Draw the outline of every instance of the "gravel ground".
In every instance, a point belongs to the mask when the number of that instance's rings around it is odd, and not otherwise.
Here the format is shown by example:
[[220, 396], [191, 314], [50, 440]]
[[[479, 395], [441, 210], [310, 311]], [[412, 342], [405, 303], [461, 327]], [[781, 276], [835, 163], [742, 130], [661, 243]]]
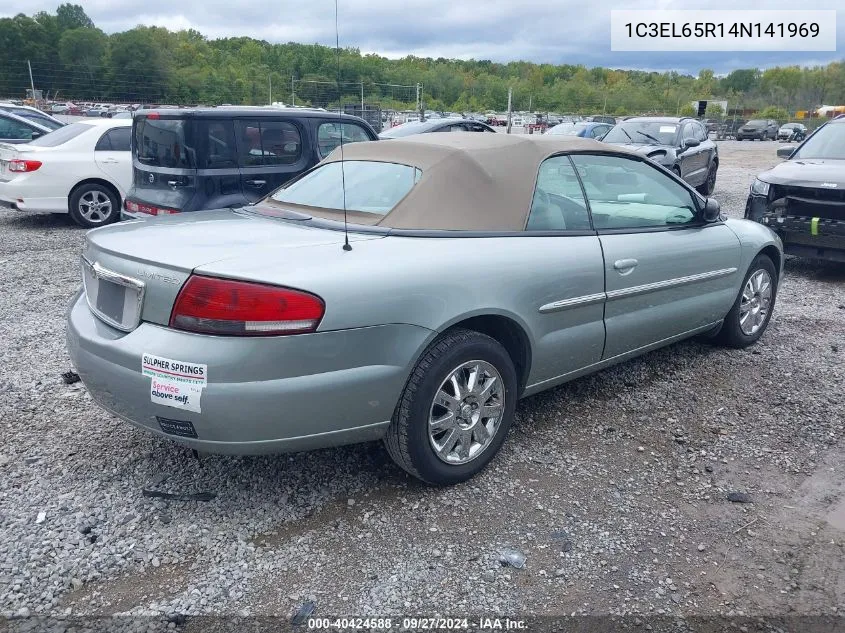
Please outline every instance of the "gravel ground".
[[[172, 614], [290, 615], [308, 599], [316, 602], [316, 615], [359, 614], [613, 614], [671, 616], [845, 614], [845, 477], [842, 472], [845, 401], [845, 267], [789, 259], [770, 329], [754, 349], [725, 350], [697, 341], [682, 343], [521, 402], [510, 438], [490, 469], [471, 482], [448, 489], [427, 488], [394, 468], [380, 444], [272, 457], [193, 457], [185, 450], [137, 430], [96, 408], [80, 384], [64, 385], [59, 375], [70, 368], [64, 344], [64, 309], [79, 284], [77, 260], [84, 233], [63, 216], [28, 217], [5, 212], [0, 223], [0, 615], [36, 616], [136, 614], [160, 618], [121, 620], [130, 629], [169, 625], [195, 631], [209, 627]], [[775, 161], [775, 144], [724, 142], [716, 196], [730, 215], [741, 216], [749, 181]], [[214, 492], [211, 502], [172, 501], [141, 496], [144, 487], [171, 492]], [[504, 547], [516, 548], [527, 557], [523, 569], [498, 562]], [[745, 492], [750, 503], [728, 502], [729, 492]]]

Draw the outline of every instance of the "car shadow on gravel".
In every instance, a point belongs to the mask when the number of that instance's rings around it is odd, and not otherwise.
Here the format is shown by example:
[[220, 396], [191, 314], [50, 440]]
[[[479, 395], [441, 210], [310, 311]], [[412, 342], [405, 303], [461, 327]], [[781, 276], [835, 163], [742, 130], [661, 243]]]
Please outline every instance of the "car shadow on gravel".
[[2, 223], [6, 224], [9, 228], [22, 230], [33, 229], [59, 229], [74, 228], [84, 231], [84, 227], [77, 225], [71, 218], [69, 214], [27, 214], [13, 212], [2, 218]]
[[[274, 490], [288, 489], [284, 502], [296, 507], [303, 494], [314, 491], [314, 481], [320, 481], [323, 493], [331, 489], [333, 494], [350, 495], [357, 489], [371, 492], [383, 484], [389, 487], [401, 486], [409, 490], [421, 491], [432, 487], [408, 475], [393, 463], [380, 441], [290, 454], [255, 456], [202, 455], [198, 461], [192, 458], [191, 452], [168, 441], [149, 439], [160, 443], [148, 458], [157, 463], [151, 472], [161, 472], [159, 468], [178, 464], [183, 475], [190, 471], [197, 475], [194, 485], [205, 479], [215, 480], [218, 496], [213, 504], [226, 504], [226, 489], [251, 496]], [[618, 399], [620, 406], [661, 381], [670, 380], [681, 371], [698, 367], [712, 356], [727, 353], [723, 349], [699, 340], [690, 340], [669, 346], [524, 399], [518, 402], [514, 427], [517, 431], [523, 425], [553, 426], [559, 422], [559, 414], [565, 411], [575, 414], [596, 404], [611, 405]], [[511, 437], [504, 446], [518, 445], [520, 439], [518, 435]], [[495, 460], [490, 469], [497, 467]]]
[[572, 381], [522, 400], [517, 410], [528, 411], [541, 410], [555, 403], [565, 403], [567, 408], [583, 405], [595, 400], [606, 401], [621, 400], [623, 392], [633, 395], [659, 381], [670, 378], [680, 370], [706, 362], [711, 355], [724, 353], [723, 349], [701, 340], [687, 340], [668, 346]]
[[784, 265], [784, 271], [786, 275], [794, 275], [809, 280], [825, 282], [840, 283], [845, 282], [845, 262], [837, 262], [813, 259], [801, 258], [787, 256]]

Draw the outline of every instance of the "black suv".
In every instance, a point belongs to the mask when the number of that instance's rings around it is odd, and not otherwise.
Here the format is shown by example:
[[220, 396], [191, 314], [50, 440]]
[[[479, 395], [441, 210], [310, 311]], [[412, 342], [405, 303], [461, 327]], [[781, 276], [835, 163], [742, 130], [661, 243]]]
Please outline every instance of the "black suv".
[[292, 178], [311, 168], [341, 143], [377, 140], [376, 132], [362, 118], [320, 110], [260, 107], [220, 107], [216, 108], [139, 110], [134, 115], [132, 139], [133, 185], [127, 194], [122, 218], [145, 217], [214, 208], [237, 207], [257, 202]]
[[794, 150], [788, 160], [759, 175], [751, 186], [745, 210], [745, 217], [768, 226], [780, 235], [786, 253], [799, 256], [845, 262], [845, 114], [819, 128]]

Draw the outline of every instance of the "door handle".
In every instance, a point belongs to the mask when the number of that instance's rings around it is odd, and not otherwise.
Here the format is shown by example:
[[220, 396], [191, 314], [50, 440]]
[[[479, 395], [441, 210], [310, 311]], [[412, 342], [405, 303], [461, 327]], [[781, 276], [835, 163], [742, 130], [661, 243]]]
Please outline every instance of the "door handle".
[[119, 161], [115, 159], [109, 159], [102, 159], [101, 162], [105, 164], [117, 164]]
[[256, 188], [260, 188], [266, 185], [266, 180], [246, 180], [245, 183], [246, 184], [252, 187]]
[[176, 187], [182, 186], [186, 186], [188, 184], [185, 182], [174, 180], [170, 180], [168, 181], [167, 182], [168, 186], [175, 188]]
[[622, 274], [624, 275], [632, 272], [634, 268], [638, 265], [638, 261], [635, 259], [621, 259], [614, 262], [614, 268]]

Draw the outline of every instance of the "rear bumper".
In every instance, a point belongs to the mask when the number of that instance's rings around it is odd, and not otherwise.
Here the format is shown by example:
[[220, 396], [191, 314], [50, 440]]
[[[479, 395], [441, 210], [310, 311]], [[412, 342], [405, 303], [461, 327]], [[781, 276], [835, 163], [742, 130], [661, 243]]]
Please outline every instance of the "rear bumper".
[[44, 185], [31, 184], [14, 179], [6, 182], [0, 182], [0, 207], [34, 213], [68, 213], [69, 209], [67, 196], [57, 197], [44, 197]]
[[[94, 400], [109, 411], [143, 429], [204, 452], [239, 454], [254, 454], [296, 451], [380, 439], [389, 423], [413, 362], [432, 332], [412, 325], [388, 325], [294, 336], [240, 339], [189, 334], [145, 322], [128, 334], [105, 325], [91, 313], [81, 292], [68, 309], [67, 344], [73, 365]], [[201, 413], [151, 402], [151, 379], [141, 374], [142, 353], [208, 366], [208, 382], [200, 397]], [[197, 437], [179, 437], [163, 432], [160, 419], [192, 423]]]

